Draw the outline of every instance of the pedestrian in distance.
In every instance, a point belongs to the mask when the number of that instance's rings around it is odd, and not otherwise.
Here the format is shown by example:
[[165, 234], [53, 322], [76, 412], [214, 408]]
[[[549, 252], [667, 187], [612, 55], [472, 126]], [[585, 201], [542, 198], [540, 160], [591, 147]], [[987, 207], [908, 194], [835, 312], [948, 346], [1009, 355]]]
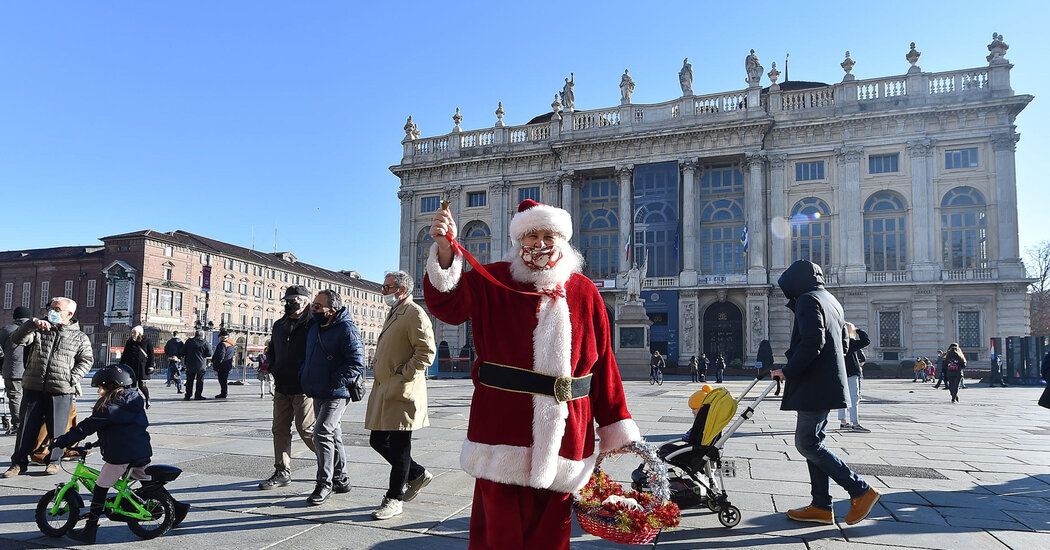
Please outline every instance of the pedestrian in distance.
[[[937, 377], [936, 382], [933, 388], [936, 389], [940, 388], [941, 383], [945, 381], [945, 372], [943, 366], [944, 350], [938, 350], [938, 354], [935, 364], [937, 371]], [[948, 389], [946, 381], [944, 390]]]
[[228, 377], [234, 365], [234, 360], [236, 353], [236, 344], [229, 332], [224, 331], [220, 331], [219, 336], [219, 342], [216, 347], [212, 359], [212, 368], [215, 370], [220, 388], [220, 393], [214, 397], [218, 399], [223, 399], [227, 398], [228, 392]]
[[[259, 353], [253, 360], [258, 363], [257, 377], [260, 383], [260, 398], [264, 398], [264, 394], [268, 392], [270, 396], [274, 396], [273, 385], [273, 378], [269, 370], [269, 366], [264, 353]], [[268, 341], [265, 345], [269, 345]]]
[[920, 380], [924, 383], [926, 382], [926, 365], [925, 358], [917, 357], [915, 362], [913, 366], [913, 383]]
[[305, 359], [311, 318], [310, 307], [313, 295], [305, 286], [294, 285], [287, 288], [282, 299], [284, 315], [273, 324], [271, 337], [265, 351], [268, 368], [274, 380], [273, 415], [271, 430], [273, 437], [274, 459], [274, 472], [272, 476], [258, 485], [261, 491], [289, 485], [291, 481], [292, 426], [294, 425], [299, 437], [316, 457], [313, 434], [315, 422], [313, 400], [304, 394], [299, 378], [299, 371]]
[[186, 381], [186, 387], [185, 400], [206, 400], [203, 394], [204, 378], [208, 359], [212, 354], [211, 345], [205, 340], [205, 331], [197, 329], [193, 337], [186, 341], [183, 347], [180, 356], [185, 367]]
[[300, 383], [304, 394], [312, 398], [315, 421], [313, 436], [318, 464], [315, 489], [307, 500], [309, 505], [322, 505], [333, 492], [340, 493], [350, 492], [351, 487], [346, 469], [345, 452], [342, 439], [341, 420], [344, 412], [351, 399], [350, 386], [364, 375], [364, 355], [360, 334], [339, 294], [331, 289], [324, 289], [316, 295], [311, 306], [313, 316], [306, 342], [306, 355], [299, 373]]
[[374, 520], [385, 520], [402, 513], [404, 502], [410, 502], [433, 478], [432, 474], [411, 457], [411, 441], [413, 432], [429, 425], [426, 378], [425, 374], [436, 356], [436, 347], [429, 315], [412, 299], [413, 281], [410, 275], [401, 271], [386, 274], [381, 290], [384, 302], [390, 309], [377, 340], [373, 373], [373, 385], [369, 395], [365, 417], [365, 428], [371, 431], [369, 443], [391, 466], [388, 488], [378, 508], [371, 513]]
[[120, 363], [129, 367], [136, 385], [144, 399], [146, 409], [150, 408], [150, 395], [145, 382], [155, 370], [155, 361], [153, 345], [144, 335], [144, 329], [140, 324], [132, 328], [130, 337], [126, 342], [120, 358]]
[[10, 423], [7, 427], [6, 435], [17, 435], [21, 423], [19, 410], [23, 391], [22, 384], [25, 370], [24, 357], [24, 346], [15, 345], [11, 340], [11, 336], [16, 329], [32, 317], [31, 311], [27, 307], [19, 306], [13, 310], [13, 322], [0, 328], [0, 353], [3, 359], [2, 373], [5, 393], [10, 415]]
[[951, 343], [948, 348], [942, 359], [942, 370], [945, 374], [945, 382], [950, 392], [952, 403], [959, 402], [958, 394], [959, 386], [963, 376], [963, 372], [966, 367], [966, 360], [957, 343]]
[[172, 337], [165, 343], [164, 352], [167, 359], [167, 377], [166, 386], [169, 387], [175, 383], [178, 394], [182, 394], [181, 365], [180, 358], [184, 344], [177, 331], [172, 331]]
[[716, 371], [716, 383], [723, 383], [724, 379], [724, 374], [726, 367], [726, 361], [724, 353], [719, 352], [716, 357], [714, 366]]
[[693, 355], [690, 360], [689, 365], [691, 376], [691, 382], [699, 382], [699, 365], [697, 357]]
[[700, 382], [706, 383], [706, 376], [711, 364], [710, 360], [707, 358], [706, 354], [702, 353], [699, 358], [698, 371]]
[[846, 490], [850, 497], [850, 509], [844, 518], [846, 523], [852, 525], [866, 518], [880, 498], [880, 493], [864, 481], [825, 446], [826, 430], [830, 410], [844, 408], [848, 399], [845, 357], [850, 342], [841, 304], [824, 286], [823, 272], [820, 266], [807, 260], [797, 260], [781, 276], [777, 283], [788, 300], [787, 307], [793, 311], [794, 317], [790, 346], [786, 353], [787, 363], [783, 369], [775, 370], [770, 374], [786, 379], [781, 409], [796, 411], [795, 447], [806, 460], [809, 473], [812, 499], [809, 506], [787, 511], [788, 518], [798, 521], [831, 524], [835, 522], [829, 485], [831, 478]]
[[[866, 332], [857, 328], [851, 323], [847, 321], [846, 326], [849, 338], [846, 351], [845, 362], [846, 367], [848, 396], [847, 408], [838, 410], [838, 416], [840, 423], [840, 429], [866, 433], [871, 431], [860, 425], [858, 418], [858, 409], [861, 395], [860, 390], [862, 375], [862, 350], [870, 344], [870, 339]], [[847, 409], [849, 414], [849, 419], [847, 422]]]
[[665, 361], [658, 350], [653, 350], [650, 362], [650, 378], [656, 378], [658, 372], [662, 375], [665, 365]]

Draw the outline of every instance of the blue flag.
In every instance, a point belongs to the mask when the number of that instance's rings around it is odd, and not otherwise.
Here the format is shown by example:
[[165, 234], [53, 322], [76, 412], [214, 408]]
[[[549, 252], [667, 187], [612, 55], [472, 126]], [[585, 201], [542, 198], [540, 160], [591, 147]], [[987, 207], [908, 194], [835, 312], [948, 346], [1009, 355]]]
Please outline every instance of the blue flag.
[[744, 253], [746, 254], [748, 250], [749, 242], [748, 233], [748, 229], [745, 221], [745, 225], [743, 229], [743, 232], [740, 238], [740, 242], [743, 248]]
[[678, 226], [676, 226], [676, 232], [674, 237], [673, 246], [673, 256], [676, 260], [678, 258], [679, 244], [679, 239], [680, 235]]

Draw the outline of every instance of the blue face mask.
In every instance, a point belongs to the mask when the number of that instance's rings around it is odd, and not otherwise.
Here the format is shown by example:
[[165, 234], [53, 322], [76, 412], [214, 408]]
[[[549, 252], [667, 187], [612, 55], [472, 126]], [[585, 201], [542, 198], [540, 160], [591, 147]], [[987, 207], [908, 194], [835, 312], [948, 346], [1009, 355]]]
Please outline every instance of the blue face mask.
[[47, 319], [52, 324], [60, 324], [62, 321], [62, 312], [55, 311], [49, 309]]

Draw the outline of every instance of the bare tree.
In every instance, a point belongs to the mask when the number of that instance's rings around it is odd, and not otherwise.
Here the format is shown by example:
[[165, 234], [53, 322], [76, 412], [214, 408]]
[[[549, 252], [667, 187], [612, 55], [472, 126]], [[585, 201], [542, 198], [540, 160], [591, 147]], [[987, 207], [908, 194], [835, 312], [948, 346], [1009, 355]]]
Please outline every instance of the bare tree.
[[1029, 277], [1036, 280], [1029, 287], [1031, 301], [1031, 334], [1042, 335], [1050, 334], [1050, 241], [1044, 241], [1026, 249], [1026, 267]]

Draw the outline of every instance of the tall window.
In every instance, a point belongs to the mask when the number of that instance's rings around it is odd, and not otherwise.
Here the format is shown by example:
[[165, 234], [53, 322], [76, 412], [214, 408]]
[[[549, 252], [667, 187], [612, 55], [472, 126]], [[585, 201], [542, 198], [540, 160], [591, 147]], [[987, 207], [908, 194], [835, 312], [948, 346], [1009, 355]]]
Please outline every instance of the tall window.
[[581, 233], [579, 239], [580, 250], [585, 259], [585, 274], [594, 279], [613, 277], [619, 270], [619, 257], [621, 253], [619, 238], [619, 187], [612, 177], [585, 179], [581, 191]]
[[486, 200], [487, 198], [486, 192], [482, 191], [477, 192], [468, 192], [468, 207], [482, 207], [486, 206], [487, 202]]
[[422, 197], [420, 201], [421, 208], [421, 212], [425, 213], [428, 212], [432, 212], [438, 210], [440, 203], [440, 198], [437, 196], [431, 196], [427, 197]]
[[819, 199], [810, 197], [801, 200], [793, 208], [790, 222], [792, 230], [792, 250], [793, 260], [807, 259], [821, 266], [826, 266], [831, 263], [831, 245], [830, 210], [827, 204]]
[[[463, 232], [462, 244], [480, 263], [484, 264], [490, 262], [491, 244], [491, 233], [489, 228], [484, 222], [478, 221], [473, 221], [466, 226]], [[468, 264], [465, 268], [470, 268]]]
[[739, 274], [745, 272], [746, 268], [743, 246], [740, 240], [744, 231], [745, 220], [743, 209], [743, 174], [737, 165], [710, 166], [704, 170], [700, 185], [701, 198], [700, 205], [700, 250], [701, 270], [704, 274], [717, 275]]
[[957, 315], [957, 340], [961, 348], [972, 348], [981, 347], [982, 343], [980, 327], [980, 311], [960, 311]]
[[635, 231], [632, 246], [631, 261], [641, 265], [648, 256], [648, 273], [643, 275], [658, 277], [676, 276], [680, 273], [677, 244], [679, 189], [678, 166], [676, 162], [670, 162], [636, 166], [634, 173]]
[[897, 348], [901, 347], [901, 327], [900, 323], [901, 317], [899, 311], [881, 311], [879, 314], [879, 346], [883, 348]]
[[796, 181], [815, 181], [824, 179], [824, 161], [815, 161], [813, 162], [802, 162], [794, 164], [796, 173], [795, 178]]
[[944, 197], [941, 202], [942, 234], [942, 261], [946, 269], [984, 268], [987, 264], [986, 204], [982, 194], [974, 188], [962, 186], [952, 189]]
[[70, 298], [73, 298], [73, 280], [68, 280], [64, 282], [64, 292], [63, 296]]
[[96, 284], [97, 284], [95, 279], [87, 280], [87, 288], [86, 307], [95, 307], [96, 291]]
[[879, 192], [869, 197], [864, 206], [864, 246], [866, 266], [869, 271], [899, 271], [905, 269], [906, 257], [905, 211], [903, 201], [895, 194], [888, 192]]
[[519, 203], [527, 199], [530, 199], [539, 202], [540, 200], [540, 189], [537, 185], [533, 187], [526, 187], [518, 189], [518, 201]]
[[40, 300], [40, 307], [45, 308], [49, 305], [50, 301], [50, 281], [41, 281]]
[[31, 304], [31, 294], [32, 282], [23, 282], [23, 290], [22, 303], [21, 305], [28, 308]]
[[868, 160], [869, 174], [891, 173], [895, 173], [899, 171], [899, 155], [895, 152], [894, 154], [878, 155], [869, 155]]
[[172, 257], [173, 255], [173, 247], [171, 246], [165, 246], [164, 249], [164, 256], [168, 257]]
[[169, 281], [173, 280], [172, 279], [173, 272], [171, 268], [164, 268], [163, 272], [163, 276], [164, 280]]
[[973, 168], [978, 167], [978, 149], [975, 147], [970, 148], [947, 150], [945, 153], [945, 169]]
[[426, 264], [433, 240], [429, 233], [430, 226], [426, 226], [417, 234], [416, 243], [416, 263], [415, 282], [417, 288], [421, 288], [423, 279], [426, 272]]
[[4, 296], [3, 309], [11, 309], [13, 304], [13, 283], [5, 283], [4, 292]]

